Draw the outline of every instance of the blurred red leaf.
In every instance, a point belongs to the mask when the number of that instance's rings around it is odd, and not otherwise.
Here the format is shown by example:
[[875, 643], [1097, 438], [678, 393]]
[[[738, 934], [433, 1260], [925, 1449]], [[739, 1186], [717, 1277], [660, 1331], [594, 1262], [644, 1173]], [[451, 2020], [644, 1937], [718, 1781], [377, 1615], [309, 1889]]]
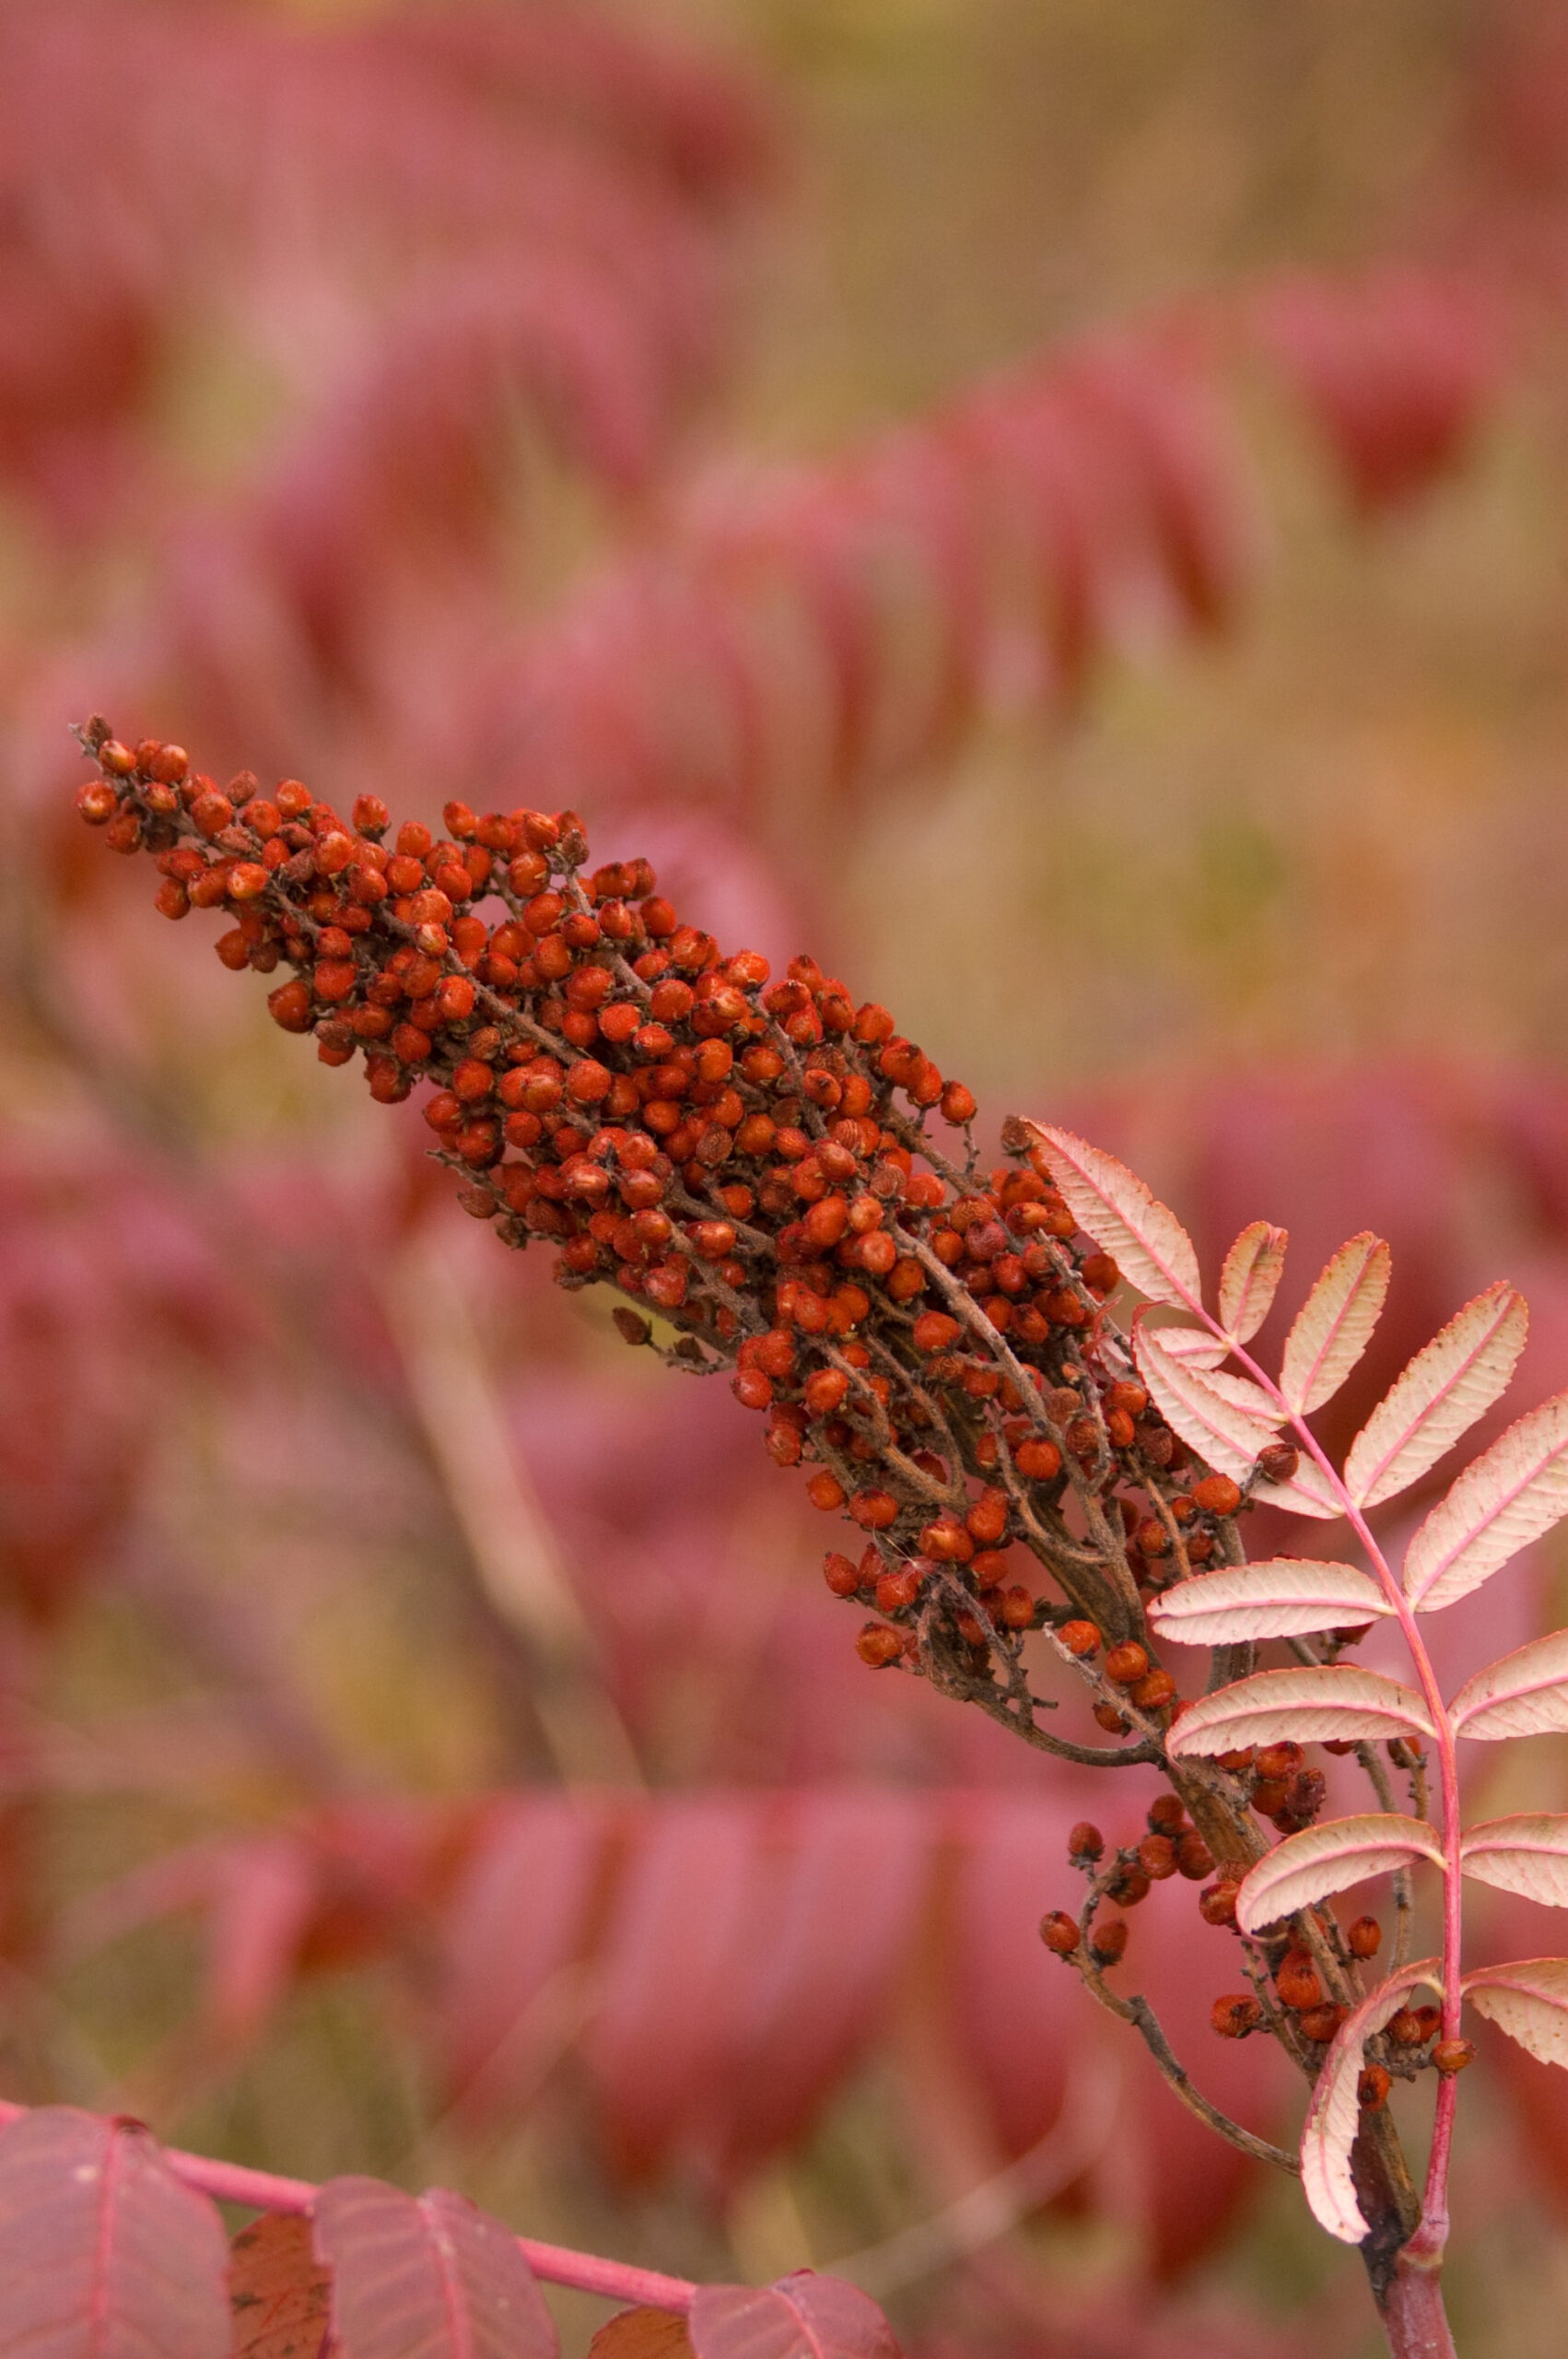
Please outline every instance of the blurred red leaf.
[[150, 2350], [161, 2359], [228, 2359], [230, 2318], [225, 2287], [227, 2244], [216, 2206], [172, 2177], [150, 2138], [136, 2123], [104, 2120], [70, 2107], [48, 2107], [24, 2115], [0, 2130], [0, 2347], [12, 2353], [37, 2349], [52, 2359], [136, 2359]]
[[313, 2213], [315, 2250], [333, 2273], [333, 2326], [342, 2359], [556, 2359], [557, 2343], [554, 2326], [523, 2253], [509, 2230], [462, 2197], [436, 2189], [416, 2199], [371, 2177], [345, 2177], [328, 2181], [320, 2190]]
[[755, 1804], [737, 1799], [668, 1800], [641, 1824], [612, 1910], [600, 1954], [603, 2001], [586, 2044], [614, 2161], [628, 2175], [649, 2171], [705, 2096], [731, 2043], [743, 1975], [751, 1969], [742, 1946], [755, 1879], [761, 1873]]
[[267, 2213], [236, 2234], [230, 2247], [228, 2284], [233, 2320], [232, 2359], [329, 2359], [331, 2278], [314, 2253], [310, 2223], [302, 2214]]
[[851, 1790], [797, 1796], [778, 1813], [784, 1856], [751, 1884], [752, 1919], [740, 1930], [738, 1955], [744, 1967], [736, 1977], [729, 2017], [730, 2043], [716, 2084], [713, 2109], [721, 2167], [743, 2173], [798, 2138], [872, 2032], [902, 1968], [925, 1887], [936, 1822], [918, 1797]]
[[446, 1913], [443, 1966], [438, 1999], [438, 2036], [442, 2080], [450, 2100], [474, 2114], [492, 2116], [532, 2095], [540, 2060], [551, 2053], [562, 2036], [541, 2004], [553, 1980], [579, 1954], [608, 1825], [607, 1811], [581, 1796], [544, 1795], [506, 1798], [490, 1811]]
[[595, 2334], [590, 2346], [589, 2359], [695, 2359], [686, 2319], [667, 2311], [640, 2307], [621, 2311]]
[[845, 2281], [802, 2271], [762, 2289], [719, 2285], [699, 2287], [693, 2302], [688, 2329], [697, 2359], [896, 2359], [897, 2346], [886, 2318], [871, 2298]]

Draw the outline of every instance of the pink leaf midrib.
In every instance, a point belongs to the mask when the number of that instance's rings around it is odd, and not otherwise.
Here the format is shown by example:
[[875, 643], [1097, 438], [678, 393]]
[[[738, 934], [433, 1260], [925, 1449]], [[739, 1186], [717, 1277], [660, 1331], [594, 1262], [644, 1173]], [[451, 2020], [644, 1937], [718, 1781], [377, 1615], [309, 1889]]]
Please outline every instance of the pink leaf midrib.
[[1360, 1267], [1348, 1285], [1342, 1300], [1312, 1359], [1304, 1371], [1298, 1371], [1296, 1386], [1302, 1403], [1305, 1403], [1333, 1346], [1341, 1333], [1350, 1310], [1357, 1299], [1381, 1240], [1370, 1237], [1362, 1256]]
[[474, 2349], [470, 2311], [462, 2287], [456, 2275], [455, 2241], [445, 2235], [439, 2216], [431, 2210], [432, 2195], [427, 2194], [417, 2199], [417, 2207], [426, 2226], [438, 2271], [442, 2303], [450, 2332], [450, 2345], [455, 2359], [474, 2359]]
[[105, 2157], [99, 2178], [99, 2210], [88, 2312], [89, 2349], [97, 2359], [105, 2352], [110, 2323], [110, 2270], [114, 2238], [115, 2211], [123, 2152], [132, 2132], [112, 2122], [109, 2127]]

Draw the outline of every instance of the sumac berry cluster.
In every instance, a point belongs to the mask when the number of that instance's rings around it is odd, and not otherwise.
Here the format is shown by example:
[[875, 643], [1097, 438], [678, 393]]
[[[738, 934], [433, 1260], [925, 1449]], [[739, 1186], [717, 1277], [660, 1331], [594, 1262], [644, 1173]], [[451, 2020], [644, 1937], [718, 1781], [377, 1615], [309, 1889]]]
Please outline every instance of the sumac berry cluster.
[[[1195, 1471], [1125, 1359], [1103, 1350], [1102, 1304], [1118, 1282], [1115, 1261], [1088, 1244], [1026, 1142], [997, 1168], [981, 1169], [968, 1134], [975, 1099], [897, 1029], [892, 1015], [801, 957], [778, 982], [756, 952], [725, 956], [709, 934], [679, 919], [645, 860], [587, 868], [588, 844], [576, 814], [445, 806], [442, 838], [362, 795], [347, 819], [293, 779], [266, 791], [247, 772], [221, 788], [170, 744], [122, 745], [97, 721], [83, 734], [99, 769], [77, 807], [118, 851], [151, 853], [163, 875], [156, 903], [172, 920], [208, 907], [231, 921], [216, 946], [224, 965], [274, 974], [271, 1015], [333, 1066], [360, 1062], [372, 1097], [395, 1104], [421, 1086], [436, 1153], [461, 1178], [460, 1202], [513, 1246], [547, 1243], [561, 1284], [616, 1288], [620, 1332], [694, 1371], [726, 1367], [778, 1465], [805, 1467], [812, 1503], [851, 1519], [866, 1537], [856, 1553], [827, 1555], [828, 1587], [876, 1613], [858, 1640], [868, 1663], [929, 1665], [934, 1624], [951, 1663], [978, 1677], [1032, 1625], [1060, 1621], [1060, 1649], [1086, 1664], [1106, 1644], [1096, 1716], [1110, 1731], [1170, 1709], [1176, 1686], [1137, 1637], [1137, 1600], [1207, 1561], [1243, 1494], [1229, 1479]], [[1059, 1612], [1019, 1575], [1018, 1544], [1059, 1575], [1071, 1493], [1101, 1518], [1117, 1569]], [[956, 1163], [927, 1133], [931, 1117], [965, 1134]]]

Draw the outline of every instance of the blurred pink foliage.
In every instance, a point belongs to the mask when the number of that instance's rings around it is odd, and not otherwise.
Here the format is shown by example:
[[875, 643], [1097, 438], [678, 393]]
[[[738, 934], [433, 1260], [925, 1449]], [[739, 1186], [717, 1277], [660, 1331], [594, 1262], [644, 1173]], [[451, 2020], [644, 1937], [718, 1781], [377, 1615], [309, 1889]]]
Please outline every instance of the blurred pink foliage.
[[[717, 401], [734, 361], [748, 241], [780, 187], [785, 146], [770, 97], [741, 65], [582, 12], [465, 6], [318, 24], [195, 0], [17, 0], [0, 20], [0, 469], [38, 594], [0, 646], [12, 717], [6, 792], [25, 876], [2, 986], [14, 1020], [65, 1075], [51, 1125], [19, 1126], [0, 1150], [0, 1641], [11, 1793], [48, 1790], [34, 1719], [42, 1642], [88, 1582], [155, 1546], [160, 1392], [198, 1368], [251, 1460], [336, 1479], [333, 1389], [432, 1492], [386, 1287], [409, 1242], [445, 1234], [411, 1119], [377, 1170], [203, 1147], [179, 1123], [159, 1017], [206, 995], [66, 832], [67, 720], [99, 705], [185, 737], [205, 758], [313, 774], [325, 790], [581, 803], [607, 851], [647, 851], [700, 923], [789, 951], [813, 908], [822, 824], [846, 831], [1000, 712], [1066, 713], [1111, 659], [1245, 624], [1265, 497], [1237, 391], [1259, 364], [1319, 429], [1352, 506], [1369, 517], [1416, 497], [1461, 458], [1568, 293], [1568, 66], [1558, 44], [1491, 70], [1448, 197], [1363, 275], [1263, 277], [1040, 354], [844, 452], [783, 466], [723, 451]], [[526, 2102], [573, 2052], [606, 2154], [634, 2174], [682, 2164], [726, 2192], [798, 2141], [871, 2048], [911, 2037], [898, 1989], [1000, 2157], [1031, 2149], [1071, 2101], [1065, 2056], [1104, 2042], [1034, 1937], [1083, 1797], [1074, 1775], [858, 1663], [819, 1590], [753, 1578], [755, 1534], [813, 1553], [729, 1399], [630, 1388], [561, 1332], [531, 1272], [484, 1280], [572, 1365], [517, 1355], [498, 1371], [505, 1422], [573, 1578], [609, 1698], [645, 1762], [681, 1790], [367, 1797], [330, 1751], [308, 1758], [306, 1801], [263, 1831], [203, 1838], [79, 1902], [53, 1933], [18, 1901], [2, 1912], [13, 1951], [93, 1945], [173, 1907], [203, 1912], [202, 2017], [176, 2060], [198, 2084], [262, 2036], [298, 1978], [369, 1958], [394, 1964], [437, 2106], [479, 2119]], [[1207, 1260], [1258, 1214], [1289, 1226], [1303, 1274], [1363, 1225], [1391, 1239], [1398, 1275], [1385, 1328], [1328, 1422], [1348, 1433], [1410, 1352], [1500, 1267], [1531, 1299], [1530, 1394], [1568, 1365], [1568, 1088], [1542, 1074], [1396, 1069], [1136, 1086], [1066, 1109], [1181, 1203]], [[1124, 2081], [1073, 2199], [1143, 2223], [1151, 2268], [1176, 2273], [1221, 2235], [1252, 2167], [1204, 2136], [1114, 2037]], [[1276, 2093], [1205, 2024], [1226, 1950], [1175, 1884], [1148, 1901], [1147, 1984], [1180, 2052], [1223, 2105], [1265, 2128]], [[182, 440], [181, 399], [209, 367], [245, 421], [241, 456], [215, 486]], [[548, 472], [589, 500], [591, 550], [561, 589], [533, 536]], [[1562, 2124], [1516, 2068], [1531, 2151], [1568, 2197]], [[1527, 1579], [1499, 1590], [1513, 1643], [1534, 1625]], [[63, 945], [47, 1009], [37, 985], [42, 942]], [[185, 1602], [184, 1643], [219, 1662]]]

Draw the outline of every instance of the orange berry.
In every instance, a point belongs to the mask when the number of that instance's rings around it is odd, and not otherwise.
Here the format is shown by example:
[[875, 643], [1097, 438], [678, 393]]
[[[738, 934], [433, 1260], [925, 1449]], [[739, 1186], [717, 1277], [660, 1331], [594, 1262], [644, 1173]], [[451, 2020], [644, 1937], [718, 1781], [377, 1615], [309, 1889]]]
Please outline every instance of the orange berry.
[[915, 1320], [912, 1334], [916, 1348], [922, 1353], [931, 1353], [948, 1349], [958, 1339], [961, 1330], [958, 1321], [943, 1312], [931, 1310], [923, 1313]]
[[266, 997], [266, 1007], [275, 1024], [281, 1024], [284, 1031], [308, 1031], [311, 1027], [311, 987], [298, 973], [291, 984], [281, 984]]
[[1045, 1438], [1032, 1437], [1019, 1444], [1014, 1452], [1014, 1461], [1019, 1473], [1029, 1480], [1052, 1481], [1061, 1471], [1061, 1453], [1055, 1443]]
[[1144, 1678], [1150, 1670], [1149, 1659], [1145, 1649], [1137, 1641], [1125, 1641], [1111, 1649], [1106, 1655], [1104, 1667], [1106, 1676], [1117, 1684], [1129, 1686]]
[[1326, 2043], [1333, 2038], [1343, 2022], [1348, 2011], [1340, 2004], [1327, 2002], [1300, 2013], [1298, 2021], [1300, 2029], [1305, 2037], [1318, 2043]]
[[1094, 1927], [1090, 1938], [1090, 1953], [1095, 1963], [1103, 1967], [1117, 1964], [1126, 1953], [1129, 1930], [1124, 1920], [1117, 1918], [1102, 1921]]
[[1058, 1639], [1071, 1654], [1081, 1659], [1092, 1658], [1097, 1651], [1101, 1641], [1101, 1634], [1094, 1624], [1083, 1619], [1074, 1619], [1060, 1626], [1056, 1633]]
[[1377, 1919], [1364, 1915], [1352, 1921], [1347, 1930], [1346, 1940], [1352, 1954], [1359, 1959], [1366, 1960], [1375, 1956], [1381, 1945], [1381, 1929]]
[[867, 1623], [857, 1640], [857, 1650], [863, 1661], [872, 1668], [887, 1667], [899, 1659], [903, 1652], [903, 1637], [897, 1630], [885, 1624]]
[[1241, 1504], [1242, 1495], [1240, 1488], [1231, 1478], [1223, 1475], [1208, 1475], [1193, 1485], [1192, 1496], [1198, 1506], [1206, 1512], [1224, 1517], [1234, 1515]]
[[1323, 2003], [1323, 1992], [1317, 1974], [1309, 1958], [1298, 1952], [1291, 1952], [1281, 1962], [1275, 1975], [1276, 1988], [1281, 2003], [1293, 2011], [1304, 2012], [1312, 2010]]
[[1079, 1934], [1077, 1921], [1064, 1911], [1054, 1911], [1042, 1918], [1039, 1929], [1041, 1940], [1054, 1954], [1065, 1957], [1073, 1954], [1079, 1946]]
[[825, 1470], [813, 1475], [807, 1485], [807, 1493], [813, 1506], [824, 1512], [834, 1511], [843, 1507], [846, 1496], [841, 1485], [832, 1473]]
[[850, 1501], [849, 1511], [854, 1520], [864, 1530], [872, 1531], [887, 1529], [896, 1522], [899, 1511], [897, 1500], [883, 1489], [869, 1489], [856, 1494]]
[[1195, 1831], [1189, 1831], [1179, 1838], [1177, 1845], [1177, 1863], [1180, 1874], [1188, 1880], [1200, 1882], [1213, 1872], [1214, 1861], [1206, 1841]]
[[1215, 1999], [1211, 2015], [1211, 2027], [1218, 2036], [1228, 2038], [1242, 2038], [1258, 2027], [1262, 2019], [1261, 2006], [1256, 1997], [1249, 1994], [1230, 1994]]
[[825, 1583], [835, 1595], [844, 1597], [852, 1596], [861, 1585], [860, 1573], [850, 1559], [837, 1552], [829, 1552], [823, 1562]]
[[919, 1593], [920, 1577], [910, 1567], [907, 1566], [897, 1569], [883, 1571], [876, 1581], [875, 1595], [878, 1611], [888, 1615], [915, 1604]]

